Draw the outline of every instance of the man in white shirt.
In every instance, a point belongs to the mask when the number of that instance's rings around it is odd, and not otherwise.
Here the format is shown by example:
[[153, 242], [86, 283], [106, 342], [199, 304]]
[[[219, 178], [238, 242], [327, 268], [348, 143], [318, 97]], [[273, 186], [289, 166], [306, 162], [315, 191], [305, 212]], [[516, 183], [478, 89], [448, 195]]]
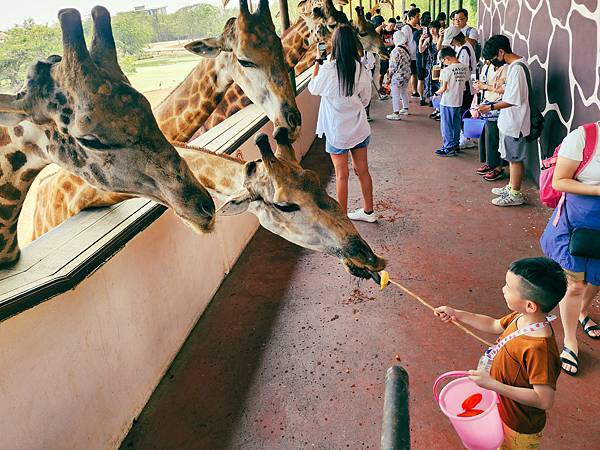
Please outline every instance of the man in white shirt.
[[420, 29], [420, 12], [419, 8], [413, 8], [408, 13], [408, 23], [398, 32], [404, 33], [406, 37], [411, 59], [411, 73], [410, 84], [412, 91], [412, 97], [419, 97], [417, 90], [417, 63], [416, 61], [417, 43], [414, 39], [413, 33], [419, 29]]
[[466, 40], [474, 49], [476, 47], [478, 40], [478, 33], [476, 28], [472, 27], [467, 24], [468, 20], [468, 12], [465, 8], [461, 8], [455, 11], [453, 20], [453, 24], [460, 29], [465, 36]]
[[492, 62], [496, 67], [500, 67], [504, 64], [509, 64], [506, 81], [505, 91], [501, 101], [495, 104], [479, 106], [479, 113], [486, 113], [492, 110], [500, 110], [497, 124], [499, 129], [500, 151], [502, 158], [509, 161], [510, 177], [509, 184], [502, 188], [496, 188], [491, 191], [498, 197], [491, 201], [495, 206], [512, 206], [524, 204], [524, 198], [521, 192], [521, 186], [524, 175], [524, 160], [527, 154], [529, 144], [526, 139], [531, 129], [531, 112], [529, 102], [529, 90], [525, 70], [523, 66], [528, 67], [522, 57], [512, 52], [509, 39], [502, 35], [494, 35], [486, 42], [482, 53], [484, 58]]

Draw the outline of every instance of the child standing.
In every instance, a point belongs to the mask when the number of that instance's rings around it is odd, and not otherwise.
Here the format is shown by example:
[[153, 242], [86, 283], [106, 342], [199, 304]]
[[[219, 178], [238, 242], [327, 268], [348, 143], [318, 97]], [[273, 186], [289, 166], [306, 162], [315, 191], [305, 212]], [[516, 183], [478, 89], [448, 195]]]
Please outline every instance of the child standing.
[[410, 53], [407, 44], [407, 37], [402, 31], [396, 31], [393, 37], [395, 46], [390, 56], [388, 76], [390, 81], [392, 99], [393, 113], [386, 116], [387, 120], [401, 120], [401, 115], [408, 115], [409, 99], [407, 89], [411, 74], [410, 59]]
[[500, 397], [499, 411], [504, 427], [505, 439], [501, 449], [516, 449], [539, 448], [541, 436], [546, 423], [546, 411], [553, 406], [557, 379], [560, 373], [560, 358], [552, 327], [548, 325], [546, 315], [559, 303], [566, 291], [566, 277], [559, 264], [547, 258], [537, 257], [518, 260], [511, 264], [506, 275], [506, 283], [502, 290], [508, 308], [514, 312], [499, 319], [443, 306], [436, 308], [434, 314], [446, 323], [452, 321], [463, 323], [484, 332], [500, 334], [499, 340], [530, 325], [539, 324], [543, 325], [507, 341], [499, 350], [493, 359], [490, 374], [482, 370], [470, 371], [470, 379], [479, 386], [497, 392]]
[[443, 139], [443, 146], [434, 152], [438, 155], [445, 157], [456, 156], [459, 149], [459, 145], [461, 128], [461, 107], [463, 103], [463, 95], [465, 90], [469, 72], [468, 66], [459, 62], [454, 49], [450, 47], [444, 47], [439, 53], [439, 59], [446, 67], [441, 71], [440, 76], [441, 87], [436, 93], [436, 95], [443, 94], [440, 102], [441, 132]]

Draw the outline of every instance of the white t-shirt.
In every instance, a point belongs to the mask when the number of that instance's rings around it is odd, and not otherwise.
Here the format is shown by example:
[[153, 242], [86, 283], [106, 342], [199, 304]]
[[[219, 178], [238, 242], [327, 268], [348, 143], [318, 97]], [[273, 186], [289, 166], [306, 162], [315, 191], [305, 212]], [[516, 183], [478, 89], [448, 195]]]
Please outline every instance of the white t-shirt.
[[[585, 130], [581, 127], [579, 127], [567, 135], [562, 142], [559, 151], [559, 156], [576, 161], [582, 161], [586, 138]], [[585, 184], [596, 185], [600, 185], [600, 140], [597, 140], [595, 152], [589, 163], [585, 168], [575, 179]], [[598, 136], [600, 136], [600, 121], [596, 124]]]
[[349, 149], [364, 141], [372, 132], [364, 109], [369, 103], [371, 96], [371, 75], [357, 60], [356, 65], [354, 93], [351, 97], [341, 96], [335, 61], [328, 60], [323, 63], [317, 76], [309, 82], [308, 89], [312, 94], [321, 96], [316, 132], [319, 137], [325, 135], [329, 144], [339, 149]]
[[[472, 74], [476, 74], [477, 66], [477, 61], [474, 49], [469, 42], [465, 42], [465, 45], [453, 47], [460, 62], [468, 66], [469, 68], [469, 75], [467, 79], [471, 80], [470, 79]], [[471, 94], [475, 94], [477, 92], [473, 86], [473, 83], [470, 83]], [[466, 48], [460, 52], [461, 48]]]
[[515, 63], [519, 62], [526, 63], [524, 59], [520, 59], [509, 65], [506, 81], [505, 90], [502, 100], [514, 106], [506, 108], [500, 110], [498, 121], [498, 127], [500, 132], [504, 135], [517, 138], [520, 137], [528, 136], [530, 132], [531, 124], [527, 79], [523, 68]]
[[407, 39], [407, 46], [409, 50], [411, 58], [411, 60], [416, 60], [417, 45], [413, 38], [413, 30], [410, 25], [406, 24], [401, 30], [405, 35]]
[[375, 56], [373, 53], [369, 52], [364, 52], [364, 56], [361, 58], [361, 62], [365, 68], [369, 71], [371, 71], [375, 68], [376, 62]]
[[450, 107], [458, 107], [462, 106], [466, 80], [468, 79], [469, 69], [467, 65], [460, 63], [454, 63], [456, 64], [451, 64], [443, 69], [440, 74], [440, 81], [444, 81], [448, 83], [447, 89], [442, 95], [440, 105]]
[[465, 36], [471, 39], [478, 40], [478, 33], [476, 28], [466, 25], [461, 31]]

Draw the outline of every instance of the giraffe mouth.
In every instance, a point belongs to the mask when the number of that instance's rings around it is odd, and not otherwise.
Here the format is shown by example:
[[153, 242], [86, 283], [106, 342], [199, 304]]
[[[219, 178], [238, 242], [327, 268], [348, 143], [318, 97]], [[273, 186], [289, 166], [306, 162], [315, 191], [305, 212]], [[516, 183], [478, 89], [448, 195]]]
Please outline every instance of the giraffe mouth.
[[384, 258], [377, 257], [377, 262], [373, 265], [364, 265], [354, 260], [348, 259], [344, 259], [343, 262], [344, 266], [349, 273], [357, 278], [378, 280], [379, 275], [378, 274], [381, 270], [385, 269], [387, 263]]

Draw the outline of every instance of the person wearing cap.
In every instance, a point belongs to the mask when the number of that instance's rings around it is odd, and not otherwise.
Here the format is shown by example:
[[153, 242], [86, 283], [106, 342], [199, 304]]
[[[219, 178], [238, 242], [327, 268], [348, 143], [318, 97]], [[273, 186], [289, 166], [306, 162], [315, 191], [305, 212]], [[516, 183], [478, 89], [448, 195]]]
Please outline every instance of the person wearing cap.
[[[470, 108], [473, 98], [476, 93], [476, 90], [470, 81], [476, 73], [477, 69], [477, 61], [474, 50], [470, 43], [466, 41], [466, 39], [460, 28], [452, 26], [445, 30], [442, 46], [452, 46], [456, 52], [458, 60], [462, 63], [468, 66], [469, 70], [467, 81], [467, 87], [464, 93], [463, 104], [461, 110], [461, 115]], [[463, 149], [476, 146], [475, 140], [465, 138], [461, 131], [460, 148]]]
[[411, 74], [410, 57], [406, 36], [403, 32], [397, 31], [393, 36], [395, 47], [390, 56], [388, 78], [389, 76], [392, 99], [393, 113], [386, 116], [386, 119], [396, 121], [401, 120], [401, 115], [408, 115], [409, 101], [408, 93], [407, 89]]

